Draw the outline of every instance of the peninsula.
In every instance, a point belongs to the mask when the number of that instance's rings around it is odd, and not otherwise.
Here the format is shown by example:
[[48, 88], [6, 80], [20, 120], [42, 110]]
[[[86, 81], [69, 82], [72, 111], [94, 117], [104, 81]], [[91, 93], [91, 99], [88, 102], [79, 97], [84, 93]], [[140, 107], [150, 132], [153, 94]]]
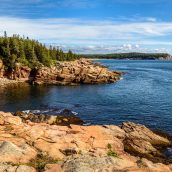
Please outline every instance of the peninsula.
[[116, 81], [120, 79], [122, 72], [116, 71], [110, 71], [105, 67], [98, 64], [93, 63], [91, 60], [85, 59], [73, 53], [70, 50], [66, 53], [60, 49], [56, 47], [47, 47], [37, 41], [26, 38], [22, 38], [18, 35], [14, 35], [8, 38], [5, 32], [4, 37], [0, 37], [0, 76], [1, 80], [0, 85], [5, 85], [9, 83], [13, 83], [28, 82], [32, 84], [44, 84], [65, 85], [88, 84], [107, 83], [111, 83]]

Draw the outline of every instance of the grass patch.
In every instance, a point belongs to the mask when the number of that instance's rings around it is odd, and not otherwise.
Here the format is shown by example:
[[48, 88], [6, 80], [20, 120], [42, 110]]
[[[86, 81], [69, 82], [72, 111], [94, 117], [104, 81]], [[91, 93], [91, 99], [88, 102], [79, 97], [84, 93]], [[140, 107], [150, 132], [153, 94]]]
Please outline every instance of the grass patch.
[[107, 156], [116, 157], [118, 157], [118, 154], [112, 150], [112, 145], [108, 143], [107, 145], [108, 153], [107, 151]]
[[42, 153], [38, 153], [36, 157], [36, 158], [31, 160], [30, 163], [26, 164], [33, 167], [36, 169], [37, 169], [38, 172], [42, 172], [44, 169], [47, 163], [48, 164], [54, 164], [58, 162], [58, 160], [55, 160], [47, 155], [45, 155]]
[[111, 150], [110, 149], [107, 153], [107, 156], [116, 157], [118, 157], [118, 154], [115, 152]]

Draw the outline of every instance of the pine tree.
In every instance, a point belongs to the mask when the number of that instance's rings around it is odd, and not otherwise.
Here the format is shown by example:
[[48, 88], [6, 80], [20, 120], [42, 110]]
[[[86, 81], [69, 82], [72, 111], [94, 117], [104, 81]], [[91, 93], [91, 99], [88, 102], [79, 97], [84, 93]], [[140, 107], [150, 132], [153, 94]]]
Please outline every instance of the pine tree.
[[27, 37], [20, 37], [20, 36], [16, 34], [11, 37], [8, 37], [6, 32], [4, 32], [4, 36], [0, 38], [0, 57], [4, 62], [5, 66], [11, 70], [15, 65], [15, 63], [19, 62], [32, 68], [33, 68], [42, 64], [46, 66], [50, 66], [58, 61], [71, 60], [76, 59], [79, 57], [77, 55], [72, 53], [72, 51], [67, 52], [69, 53], [64, 53], [62, 50], [57, 47], [53, 47], [53, 46], [48, 47], [34, 40], [31, 40]]

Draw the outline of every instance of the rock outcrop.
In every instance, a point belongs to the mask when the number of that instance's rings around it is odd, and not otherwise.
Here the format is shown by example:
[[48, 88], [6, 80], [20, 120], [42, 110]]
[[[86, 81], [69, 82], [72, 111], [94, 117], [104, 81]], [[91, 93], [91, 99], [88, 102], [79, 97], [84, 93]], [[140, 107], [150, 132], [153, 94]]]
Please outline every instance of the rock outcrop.
[[170, 56], [165, 57], [161, 57], [158, 59], [163, 60], [172, 60], [172, 56], [168, 55]]
[[15, 65], [15, 69], [13, 70], [8, 74], [7, 73], [8, 77], [9, 78], [13, 80], [28, 81], [28, 79], [30, 75], [31, 69], [29, 67], [25, 66], [21, 65], [23, 64], [17, 63]]
[[56, 116], [51, 115], [37, 114], [30, 113], [26, 113], [18, 111], [19, 112], [14, 113], [14, 116], [19, 116], [25, 123], [28, 120], [32, 121], [30, 122], [41, 123], [41, 122], [46, 123], [52, 125], [60, 125], [69, 126], [71, 124], [82, 125], [84, 122], [78, 117], [72, 114], [67, 115], [66, 113], [67, 109], [63, 111], [62, 112], [60, 115], [54, 115]]
[[36, 154], [36, 151], [33, 149], [27, 144], [23, 144], [19, 146], [16, 145], [12, 143], [7, 141], [2, 141], [4, 142], [0, 143], [0, 161], [1, 163], [6, 162], [4, 163], [9, 162], [10, 162], [14, 164], [22, 163], [26, 163], [30, 161], [31, 159], [35, 158]]
[[169, 145], [169, 141], [165, 138], [161, 137], [154, 133], [150, 130], [144, 126], [142, 125], [137, 124], [129, 122], [128, 123], [124, 123], [121, 128], [125, 131], [126, 135], [124, 142], [124, 146], [126, 151], [137, 155], [139, 154], [140, 156], [148, 158], [156, 162], [157, 161], [162, 160], [164, 159], [164, 155], [157, 149], [162, 146], [164, 147]]
[[113, 171], [144, 172], [172, 172], [172, 165], [170, 161], [163, 153], [164, 148], [171, 147], [171, 141], [156, 134], [147, 128], [145, 126], [129, 122], [124, 123], [121, 127], [113, 125], [95, 126], [90, 126], [74, 125], [66, 126], [50, 125], [42, 121], [42, 123], [36, 123], [32, 122], [28, 119], [23, 121], [19, 116], [15, 116], [9, 113], [0, 112], [0, 171], [15, 172], [32, 172], [36, 171], [57, 172], [76, 172]]
[[5, 78], [13, 80], [18, 80], [23, 81], [21, 80], [25, 81], [29, 79], [30, 74], [31, 70], [30, 68], [19, 63], [15, 63], [14, 69], [12, 70], [5, 70], [5, 66], [2, 60], [0, 58], [0, 78]]
[[5, 67], [2, 60], [0, 58], [0, 78], [3, 78], [4, 76], [5, 71]]
[[83, 59], [79, 59], [81, 60], [59, 62], [58, 61], [56, 65], [49, 67], [41, 66], [37, 68], [31, 70], [29, 67], [21, 65], [20, 63], [16, 63], [14, 68], [15, 69], [6, 71], [2, 60], [0, 60], [0, 85], [4, 85], [16, 83], [27, 82], [38, 85], [43, 84], [66, 85], [87, 84], [109, 83], [115, 82], [115, 81], [119, 80], [122, 74], [122, 72], [108, 70], [107, 68], [98, 64], [93, 63], [91, 60]]
[[47, 84], [66, 85], [87, 84], [109, 83], [115, 82], [115, 81], [119, 80], [122, 74], [121, 72], [113, 71], [108, 70], [107, 68], [98, 64], [94, 64], [91, 60], [81, 59], [77, 60], [68, 62], [59, 62], [56, 66], [48, 68], [49, 67], [42, 67], [38, 69], [35, 76], [33, 80], [33, 83], [38, 84]]
[[31, 70], [29, 67], [21, 65], [20, 63], [16, 63], [15, 66], [16, 67], [12, 70], [6, 70], [5, 66], [2, 60], [0, 58], [0, 87], [4, 87], [8, 85], [14, 85], [14, 86], [24, 82], [28, 82], [29, 80], [29, 78]]

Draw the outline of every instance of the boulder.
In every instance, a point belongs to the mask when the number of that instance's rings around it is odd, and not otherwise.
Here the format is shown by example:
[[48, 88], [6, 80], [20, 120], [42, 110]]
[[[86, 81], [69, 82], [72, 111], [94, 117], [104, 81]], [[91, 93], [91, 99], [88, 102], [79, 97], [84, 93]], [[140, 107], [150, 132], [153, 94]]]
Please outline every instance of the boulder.
[[126, 135], [125, 140], [124, 139], [125, 150], [129, 152], [134, 154], [138, 154], [144, 157], [151, 158], [155, 158], [154, 160], [156, 160], [156, 158], [154, 157], [162, 158], [165, 156], [161, 153], [161, 149], [162, 149], [165, 147], [171, 146], [171, 142], [166, 138], [160, 136], [156, 134], [149, 129], [142, 125], [133, 123], [131, 122], [126, 122], [128, 123], [123, 123], [123, 124], [121, 128], [125, 131]]
[[75, 156], [66, 160], [62, 166], [64, 172], [90, 172], [97, 171], [95, 172], [104, 171], [127, 171], [134, 171], [134, 169], [138, 169], [133, 162], [132, 162], [128, 160], [127, 161], [120, 158], [115, 158], [106, 156], [100, 157], [96, 157], [92, 155], [88, 154], [87, 155]]
[[19, 147], [12, 143], [7, 141], [5, 141], [0, 144], [0, 162], [4, 162], [8, 163], [10, 162], [15, 164], [20, 163], [27, 163], [36, 156], [36, 151], [30, 147], [30, 146], [26, 144], [21, 146], [22, 147]]

